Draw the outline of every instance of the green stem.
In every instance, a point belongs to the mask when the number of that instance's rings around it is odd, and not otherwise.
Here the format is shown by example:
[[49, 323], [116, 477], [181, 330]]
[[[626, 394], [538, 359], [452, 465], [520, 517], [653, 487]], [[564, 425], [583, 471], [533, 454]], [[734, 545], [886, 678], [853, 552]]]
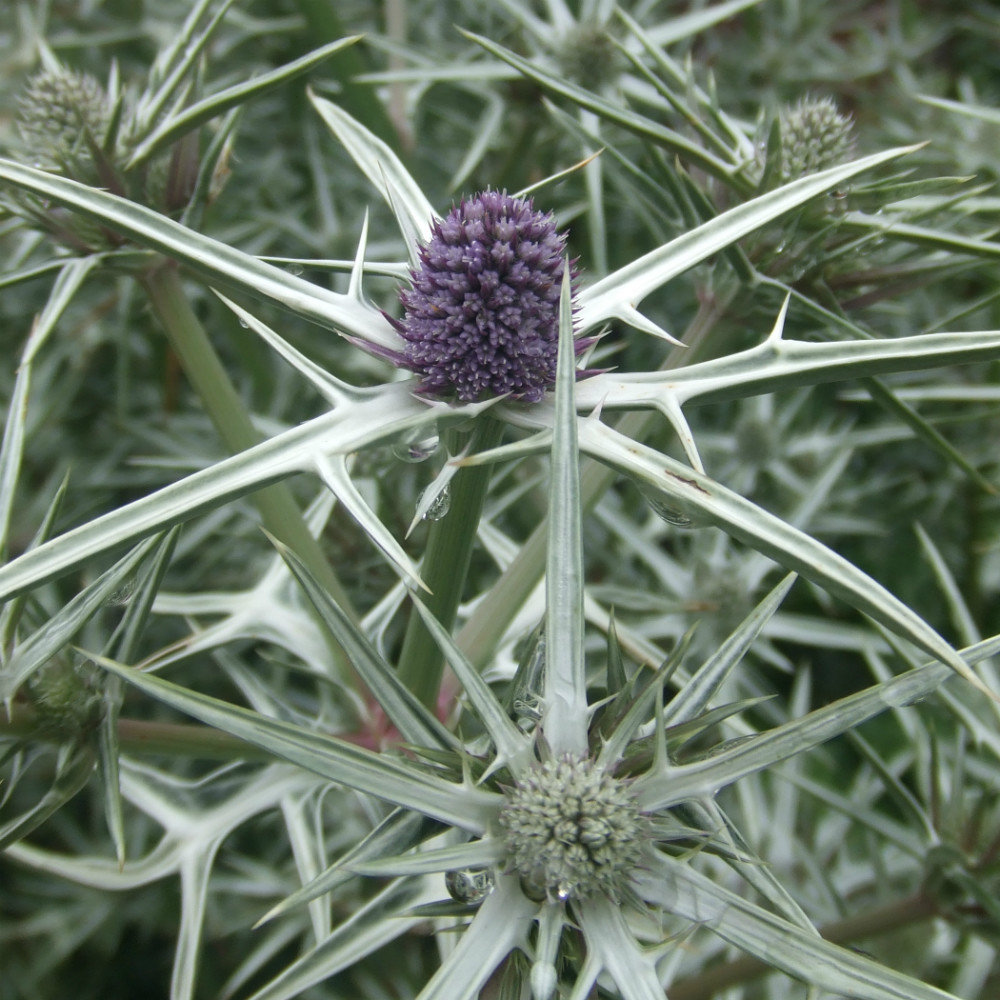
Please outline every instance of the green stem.
[[[517, 612], [541, 578], [545, 565], [548, 534], [547, 516], [539, 523], [490, 592], [489, 599], [482, 602], [460, 631], [455, 641], [474, 665], [481, 669], [486, 665]], [[685, 346], [672, 349], [662, 367], [664, 371], [700, 360], [717, 322], [728, 306], [732, 295], [705, 299], [685, 335]], [[618, 472], [589, 458], [581, 464], [580, 484], [581, 506], [584, 514], [593, 509], [615, 480]], [[649, 435], [662, 418], [655, 412], [631, 412], [618, 421], [617, 431], [639, 442]]]
[[243, 741], [227, 733], [205, 726], [191, 724], [156, 722], [128, 719], [120, 719], [118, 723], [118, 739], [121, 750], [129, 753], [160, 754], [172, 757], [180, 756], [227, 761], [238, 760], [255, 760], [272, 761], [280, 759], [263, 749]]
[[[431, 592], [426, 601], [427, 606], [446, 629], [452, 629], [463, 590], [490, 477], [489, 466], [474, 466], [460, 469], [450, 482], [451, 507], [445, 517], [431, 523], [424, 557], [421, 564], [421, 577]], [[442, 677], [443, 659], [441, 651], [418, 613], [412, 608], [397, 669], [400, 678], [428, 708], [435, 705]], [[504, 425], [484, 414], [476, 420], [469, 447], [470, 455], [484, 451], [499, 443]]]
[[[821, 929], [821, 936], [830, 943], [844, 945], [893, 932], [930, 919], [937, 915], [937, 909], [932, 901], [919, 894], [837, 921]], [[774, 971], [773, 967], [751, 956], [744, 956], [731, 962], [714, 966], [702, 973], [674, 982], [669, 989], [670, 1000], [709, 1000], [727, 989], [747, 982]]]
[[[241, 399], [185, 295], [177, 266], [172, 262], [165, 262], [144, 273], [142, 280], [152, 306], [186, 374], [227, 448], [234, 454], [251, 448], [260, 441]], [[323, 552], [319, 542], [311, 533], [288, 487], [282, 482], [259, 489], [251, 497], [267, 530], [298, 555], [335, 601], [352, 617], [357, 618], [350, 599]], [[338, 659], [343, 663], [342, 654], [337, 650]]]
[[[214, 760], [255, 760], [274, 761], [278, 758], [264, 750], [222, 731], [203, 725], [159, 722], [122, 718], [117, 722], [117, 738], [120, 749], [125, 752]], [[31, 708], [16, 704], [12, 707], [9, 717], [0, 716], [0, 738], [45, 739], [39, 735], [37, 716]]]

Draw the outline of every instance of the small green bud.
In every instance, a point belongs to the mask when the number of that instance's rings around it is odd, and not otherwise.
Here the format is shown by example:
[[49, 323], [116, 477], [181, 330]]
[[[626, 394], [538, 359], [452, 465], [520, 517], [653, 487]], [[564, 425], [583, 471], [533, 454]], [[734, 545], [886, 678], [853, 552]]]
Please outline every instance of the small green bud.
[[568, 755], [539, 764], [510, 791], [498, 817], [505, 834], [509, 870], [519, 872], [527, 895], [562, 900], [601, 893], [617, 900], [622, 894], [630, 875], [642, 858], [648, 825], [627, 782], [612, 777], [592, 760]]
[[557, 58], [562, 75], [574, 83], [581, 84], [592, 90], [599, 90], [617, 79], [622, 69], [622, 57], [613, 39], [604, 26], [593, 22], [583, 22], [570, 29], [561, 40]]
[[855, 143], [853, 120], [850, 116], [840, 114], [833, 99], [809, 97], [781, 110], [779, 117], [781, 140], [781, 178], [786, 182], [841, 163], [852, 155]]
[[88, 74], [60, 69], [40, 72], [31, 78], [18, 102], [17, 125], [27, 154], [35, 165], [45, 169], [65, 171], [75, 176], [81, 163], [91, 163], [91, 154], [88, 139], [99, 147], [103, 143], [111, 120], [111, 110], [107, 96], [99, 81]]
[[89, 733], [99, 724], [104, 712], [103, 694], [100, 684], [100, 674], [95, 668], [84, 662], [74, 663], [57, 658], [49, 661], [32, 676], [28, 688], [36, 714], [40, 732], [43, 736], [63, 742], [72, 742]]

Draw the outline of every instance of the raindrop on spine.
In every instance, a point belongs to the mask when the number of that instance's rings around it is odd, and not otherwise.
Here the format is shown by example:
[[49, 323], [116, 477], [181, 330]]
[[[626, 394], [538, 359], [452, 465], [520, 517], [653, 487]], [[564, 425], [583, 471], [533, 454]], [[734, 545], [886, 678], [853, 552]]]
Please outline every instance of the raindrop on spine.
[[395, 457], [407, 463], [414, 464], [423, 462], [430, 458], [440, 448], [440, 441], [437, 435], [432, 435], [419, 439], [413, 435], [393, 444], [392, 451]]
[[673, 506], [663, 499], [662, 495], [648, 488], [640, 486], [640, 491], [652, 511], [665, 522], [679, 528], [690, 528], [696, 526], [695, 520], [683, 511]]
[[447, 486], [436, 496], [422, 517], [429, 521], [438, 521], [444, 518], [450, 510], [451, 498], [449, 489]]
[[478, 905], [492, 892], [495, 884], [495, 877], [493, 871], [488, 868], [465, 868], [447, 871], [445, 875], [445, 883], [447, 891], [454, 901], [469, 905]]
[[105, 602], [105, 607], [124, 607], [129, 604], [133, 596], [136, 586], [136, 580], [134, 576], [130, 576], [113, 592], [109, 595]]

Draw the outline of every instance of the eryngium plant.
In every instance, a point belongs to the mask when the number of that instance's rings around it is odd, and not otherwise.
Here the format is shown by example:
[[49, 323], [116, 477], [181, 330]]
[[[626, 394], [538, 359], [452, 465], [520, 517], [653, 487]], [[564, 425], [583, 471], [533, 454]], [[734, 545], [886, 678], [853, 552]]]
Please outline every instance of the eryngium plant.
[[[107, 74], [113, 112], [103, 140], [68, 138], [103, 176], [37, 170], [32, 159], [0, 161], [0, 178], [26, 228], [12, 228], [3, 299], [13, 317], [39, 312], [5, 385], [11, 401], [0, 460], [0, 579], [5, 781], [0, 831], [9, 958], [2, 989], [42, 996], [72, 968], [105, 997], [135, 994], [127, 972], [135, 941], [163, 942], [173, 961], [142, 953], [142, 987], [187, 997], [660, 998], [851, 996], [882, 999], [990, 996], [997, 933], [996, 734], [995, 618], [993, 388], [975, 380], [999, 355], [985, 200], [927, 172], [916, 128], [897, 147], [863, 132], [864, 156], [822, 145], [798, 178], [761, 165], [748, 121], [780, 117], [750, 44], [713, 89], [698, 63], [674, 59], [684, 35], [733, 13], [731, 4], [651, 27], [605, 10], [503, 5], [525, 51], [496, 42], [498, 10], [468, 11], [478, 35], [428, 38], [433, 18], [413, 26], [415, 71], [378, 78], [392, 99], [417, 76], [410, 124], [463, 129], [448, 101], [485, 102], [480, 132], [467, 150], [417, 129], [417, 150], [402, 156], [382, 105], [334, 58], [336, 104], [317, 78], [310, 106], [360, 168], [368, 188], [285, 102], [283, 83], [348, 46], [348, 37], [253, 75], [239, 61], [261, 51], [206, 1], [196, 4], [141, 83]], [[620, 54], [604, 72], [564, 79], [561, 48], [589, 31]], [[422, 190], [407, 167], [430, 164], [476, 176], [464, 198]], [[490, 121], [523, 125], [532, 155], [498, 156]], [[235, 130], [248, 97], [263, 100], [268, 128]], [[932, 529], [901, 540], [892, 530], [918, 516]], [[107, 344], [83, 319], [115, 315]], [[361, 232], [353, 260], [326, 257]], [[199, 64], [215, 38], [218, 77]], [[41, 301], [29, 282], [57, 274]], [[149, 372], [129, 352], [167, 361]], [[178, 392], [175, 362], [195, 392]], [[92, 339], [123, 359], [110, 367]]]
[[[584, 997], [603, 976], [626, 998], [651, 998], [663, 992], [653, 955], [644, 948], [648, 935], [680, 918], [697, 921], [710, 914], [710, 929], [725, 940], [754, 951], [757, 939], [768, 938], [767, 961], [779, 969], [833, 991], [879, 999], [908, 992], [917, 999], [947, 995], [821, 939], [781, 910], [772, 913], [715, 883], [690, 865], [692, 853], [719, 858], [775, 903], [782, 895], [780, 884], [766, 874], [715, 801], [718, 792], [736, 780], [853, 728], [894, 701], [908, 701], [936, 688], [948, 674], [945, 665], [914, 670], [888, 683], [685, 763], [678, 751], [693, 735], [713, 727], [707, 704], [786, 595], [792, 579], [784, 580], [689, 679], [675, 699], [662, 708], [662, 683], [683, 666], [683, 647], [647, 677], [620, 675], [621, 650], [612, 636], [603, 685], [611, 694], [598, 714], [591, 713], [582, 664], [582, 560], [574, 421], [556, 421], [553, 448], [544, 650], [535, 649], [519, 673], [521, 701], [539, 706], [538, 723], [519, 726], [437, 621], [413, 598], [461, 684], [484, 735], [462, 746], [404, 691], [390, 667], [289, 552], [288, 564], [424, 766], [377, 754], [207, 697], [97, 655], [93, 659], [122, 680], [172, 706], [318, 774], [438, 822], [428, 837], [420, 827], [390, 820], [293, 899], [311, 899], [344, 870], [401, 879], [374, 910], [386, 917], [402, 904], [414, 914], [476, 914], [455, 948], [419, 993], [420, 998], [476, 998], [496, 971], [517, 981], [515, 951], [529, 956], [531, 996], [548, 1000], [561, 990]], [[375, 933], [351, 920], [253, 996], [258, 1000], [294, 996], [342, 968], [362, 942], [384, 944], [407, 927], [391, 918]], [[573, 414], [572, 320], [568, 276], [562, 282], [561, 375], [554, 412]], [[458, 907], [427, 905], [440, 882], [427, 879], [433, 873], [443, 876]], [[470, 872], [485, 872], [477, 892], [468, 893]]]

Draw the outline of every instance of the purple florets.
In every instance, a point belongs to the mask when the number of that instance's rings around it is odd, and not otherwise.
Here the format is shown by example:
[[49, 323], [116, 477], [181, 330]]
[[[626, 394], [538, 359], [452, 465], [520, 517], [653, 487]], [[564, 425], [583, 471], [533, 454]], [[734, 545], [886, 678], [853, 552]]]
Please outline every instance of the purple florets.
[[403, 363], [421, 377], [421, 392], [470, 402], [505, 394], [535, 402], [555, 382], [560, 291], [565, 264], [565, 236], [557, 231], [553, 215], [535, 211], [531, 199], [513, 197], [503, 192], [485, 191], [454, 207], [445, 219], [433, 221], [431, 239], [419, 249], [420, 267], [411, 271], [412, 287], [399, 293], [405, 316], [396, 326], [406, 343]]

